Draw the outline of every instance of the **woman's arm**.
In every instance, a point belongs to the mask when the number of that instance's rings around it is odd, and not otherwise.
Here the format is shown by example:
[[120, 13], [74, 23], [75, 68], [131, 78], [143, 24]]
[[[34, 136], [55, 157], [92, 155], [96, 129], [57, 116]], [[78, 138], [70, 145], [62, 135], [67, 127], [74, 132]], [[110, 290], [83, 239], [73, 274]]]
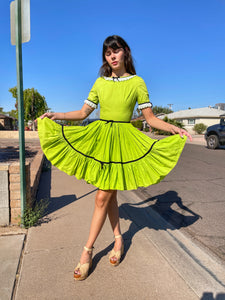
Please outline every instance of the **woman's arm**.
[[176, 126], [163, 121], [163, 120], [157, 118], [154, 114], [151, 108], [147, 107], [147, 108], [142, 109], [142, 112], [144, 117], [146, 121], [150, 126], [155, 128], [158, 129], [170, 132], [173, 134], [179, 134], [182, 138], [184, 134], [185, 135], [192, 141], [192, 138], [190, 134], [186, 131]]
[[90, 106], [85, 103], [81, 109], [81, 110], [74, 111], [63, 113], [45, 113], [39, 117], [42, 119], [46, 117], [51, 119], [54, 120], [82, 120], [88, 117], [95, 108], [90, 107]]

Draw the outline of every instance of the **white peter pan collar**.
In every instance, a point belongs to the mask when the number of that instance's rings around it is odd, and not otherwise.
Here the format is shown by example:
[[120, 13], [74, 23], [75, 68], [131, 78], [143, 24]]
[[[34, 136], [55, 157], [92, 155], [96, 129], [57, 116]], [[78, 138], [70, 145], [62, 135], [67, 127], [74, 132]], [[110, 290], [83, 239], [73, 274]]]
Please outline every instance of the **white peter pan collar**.
[[125, 81], [130, 79], [136, 76], [137, 75], [129, 75], [131, 76], [121, 77], [107, 77], [103, 76], [104, 79], [110, 81]]

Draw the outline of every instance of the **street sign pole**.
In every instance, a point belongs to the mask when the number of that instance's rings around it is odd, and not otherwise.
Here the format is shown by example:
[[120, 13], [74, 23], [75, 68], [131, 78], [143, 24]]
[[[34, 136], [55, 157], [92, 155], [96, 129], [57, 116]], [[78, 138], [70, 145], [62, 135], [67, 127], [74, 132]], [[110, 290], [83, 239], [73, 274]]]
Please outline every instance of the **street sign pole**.
[[21, 0], [15, 0], [15, 8], [16, 22], [15, 26], [16, 40], [16, 55], [17, 77], [17, 90], [18, 108], [19, 130], [19, 146], [20, 168], [20, 184], [21, 206], [21, 218], [23, 218], [26, 205], [26, 184], [25, 161], [25, 150], [24, 127], [24, 114], [23, 91], [23, 81], [22, 58], [22, 37], [21, 14]]

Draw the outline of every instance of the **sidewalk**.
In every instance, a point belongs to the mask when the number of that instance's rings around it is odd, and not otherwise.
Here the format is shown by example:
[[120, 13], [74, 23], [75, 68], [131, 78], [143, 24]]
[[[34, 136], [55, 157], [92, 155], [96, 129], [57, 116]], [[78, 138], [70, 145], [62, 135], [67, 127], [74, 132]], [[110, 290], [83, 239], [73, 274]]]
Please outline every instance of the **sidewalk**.
[[[192, 142], [189, 141], [189, 139], [187, 139], [187, 143], [199, 145], [202, 145], [206, 147], [207, 146], [206, 141], [204, 137], [204, 135], [199, 135], [195, 134], [197, 135], [192, 135]], [[148, 136], [153, 139], [160, 139], [168, 137], [169, 136], [157, 135], [153, 134], [155, 133], [147, 132], [142, 132], [144, 133]]]
[[[45, 218], [44, 222], [40, 226], [29, 228], [23, 256], [21, 268], [15, 294], [15, 300], [36, 299], [91, 299], [96, 300], [107, 299], [122, 299], [189, 300], [199, 299], [196, 295], [148, 238], [142, 233], [142, 229], [135, 224], [135, 220], [131, 219], [125, 209], [120, 209], [121, 227], [125, 243], [125, 256], [120, 265], [115, 268], [109, 265], [108, 254], [113, 246], [113, 237], [108, 218], [96, 242], [93, 257], [93, 266], [89, 276], [85, 281], [79, 282], [73, 280], [73, 270], [78, 262], [81, 252], [87, 238], [94, 205], [94, 200], [97, 189], [83, 180], [79, 181], [74, 177], [70, 177], [53, 167], [51, 171], [42, 173], [39, 189], [39, 198], [50, 198], [49, 214]], [[122, 199], [118, 198], [119, 206]]]

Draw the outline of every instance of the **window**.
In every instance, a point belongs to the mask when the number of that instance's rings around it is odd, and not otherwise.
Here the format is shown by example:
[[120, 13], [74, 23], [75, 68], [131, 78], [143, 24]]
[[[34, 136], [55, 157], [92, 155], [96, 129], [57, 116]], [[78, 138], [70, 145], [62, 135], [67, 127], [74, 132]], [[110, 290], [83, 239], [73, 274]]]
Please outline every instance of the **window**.
[[190, 125], [194, 125], [195, 123], [195, 119], [188, 119], [188, 124]]

